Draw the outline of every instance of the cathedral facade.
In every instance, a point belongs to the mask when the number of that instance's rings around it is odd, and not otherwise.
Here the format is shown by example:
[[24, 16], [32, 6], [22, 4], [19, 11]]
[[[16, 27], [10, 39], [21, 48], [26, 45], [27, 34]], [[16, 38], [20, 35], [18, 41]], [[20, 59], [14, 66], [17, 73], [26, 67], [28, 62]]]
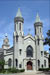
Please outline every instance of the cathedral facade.
[[42, 31], [43, 25], [43, 24], [40, 20], [40, 18], [37, 13], [35, 24], [34, 22], [35, 37], [34, 35], [34, 37], [30, 34], [29, 34], [26, 36], [24, 36], [23, 27], [24, 19], [21, 14], [20, 10], [19, 8], [16, 16], [14, 19], [14, 26], [13, 41], [13, 47], [10, 48], [9, 41], [9, 40], [6, 34], [4, 41], [3, 39], [3, 43], [2, 48], [4, 50], [3, 54], [4, 56], [5, 64], [4, 68], [7, 69], [11, 67], [12, 68], [21, 69], [25, 69], [25, 71], [36, 71], [40, 68], [48, 68], [48, 61], [49, 53], [44, 51], [44, 44], [43, 46], [44, 39]]

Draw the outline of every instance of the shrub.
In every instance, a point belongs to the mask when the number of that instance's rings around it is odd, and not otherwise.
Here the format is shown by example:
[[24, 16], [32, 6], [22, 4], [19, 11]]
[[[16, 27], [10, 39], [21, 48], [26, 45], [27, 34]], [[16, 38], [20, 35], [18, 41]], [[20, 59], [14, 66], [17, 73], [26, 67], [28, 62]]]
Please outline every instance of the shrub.
[[7, 69], [8, 72], [12, 71], [11, 70], [11, 68]]
[[0, 60], [0, 66], [1, 68], [0, 69], [4, 69], [5, 61], [4, 60]]
[[0, 73], [5, 73], [7, 71], [5, 70], [0, 70]]
[[11, 71], [11, 73], [17, 73], [18, 71], [18, 69], [12, 68]]
[[26, 70], [22, 69], [21, 70], [14, 68], [8, 68], [10, 69], [6, 69], [0, 70], [0, 73], [17, 73], [24, 72]]
[[2, 70], [2, 73], [5, 73], [6, 71], [7, 70]]
[[21, 69], [20, 72], [24, 72], [25, 70], [26, 69]]
[[10, 71], [11, 73], [15, 73], [24, 72], [26, 70], [22, 69], [21, 70], [14, 68], [13, 67]]
[[39, 71], [49, 71], [50, 69], [50, 68], [39, 68]]

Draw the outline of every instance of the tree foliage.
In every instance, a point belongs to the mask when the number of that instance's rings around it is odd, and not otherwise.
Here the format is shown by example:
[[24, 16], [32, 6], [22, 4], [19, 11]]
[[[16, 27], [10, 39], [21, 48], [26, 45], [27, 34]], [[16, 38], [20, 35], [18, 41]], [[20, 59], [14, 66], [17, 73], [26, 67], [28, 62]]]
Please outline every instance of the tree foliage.
[[[47, 44], [50, 46], [50, 30], [48, 30], [47, 35], [47, 37], [45, 39], [44, 45], [48, 45]], [[49, 55], [49, 68], [50, 66], [50, 53]], [[49, 47], [49, 52], [50, 50], [50, 49]]]
[[4, 69], [5, 61], [4, 60], [0, 60], [0, 67], [1, 65], [3, 70]]
[[50, 47], [50, 30], [48, 30], [47, 35], [47, 37], [45, 39], [44, 45], [48, 44]]

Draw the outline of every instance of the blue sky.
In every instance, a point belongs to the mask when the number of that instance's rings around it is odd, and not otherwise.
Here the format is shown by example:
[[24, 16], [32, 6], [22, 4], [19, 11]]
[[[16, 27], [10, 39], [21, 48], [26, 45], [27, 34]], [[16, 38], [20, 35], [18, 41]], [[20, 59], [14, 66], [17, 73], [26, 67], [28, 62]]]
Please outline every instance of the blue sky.
[[[35, 21], [37, 12], [39, 13], [40, 18], [43, 23], [43, 34], [45, 39], [46, 35], [46, 34], [49, 28], [50, 28], [50, 22], [49, 24], [50, 19], [49, 14], [50, 9], [49, 11], [50, 7], [49, 9], [50, 0], [0, 0], [0, 48], [2, 45], [5, 34], [6, 33], [8, 33], [8, 37], [10, 41], [10, 44], [12, 47], [13, 43], [13, 39], [14, 25], [14, 17], [16, 16], [18, 8], [20, 8], [22, 13], [23, 19], [24, 17], [24, 22], [23, 26], [24, 34], [27, 35], [29, 31], [28, 32], [29, 27], [31, 29], [30, 33], [34, 36], [34, 25], [33, 25]], [[48, 46], [43, 47], [47, 50], [48, 48]]]

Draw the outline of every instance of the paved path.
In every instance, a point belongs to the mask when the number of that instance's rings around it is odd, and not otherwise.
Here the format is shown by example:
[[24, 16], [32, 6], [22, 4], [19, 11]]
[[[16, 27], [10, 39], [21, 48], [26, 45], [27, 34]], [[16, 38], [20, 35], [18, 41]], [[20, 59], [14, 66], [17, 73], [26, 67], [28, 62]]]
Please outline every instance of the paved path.
[[50, 75], [50, 72], [23, 72], [25, 73], [21, 73], [11, 74], [0, 74], [1, 75]]

